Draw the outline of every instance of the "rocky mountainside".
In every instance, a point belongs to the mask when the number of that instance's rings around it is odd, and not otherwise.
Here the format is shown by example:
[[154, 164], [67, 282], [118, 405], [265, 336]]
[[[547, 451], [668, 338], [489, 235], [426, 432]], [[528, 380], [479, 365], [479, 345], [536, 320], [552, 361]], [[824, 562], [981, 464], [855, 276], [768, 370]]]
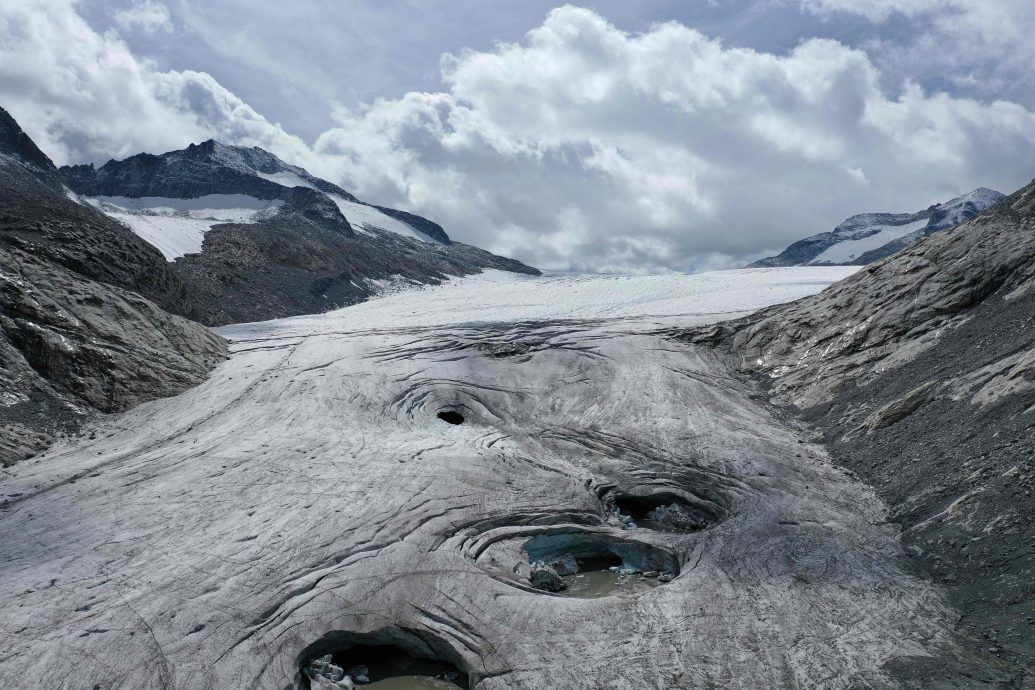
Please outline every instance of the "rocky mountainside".
[[452, 242], [440, 225], [412, 213], [364, 203], [346, 191], [258, 148], [243, 148], [210, 141], [161, 155], [141, 154], [122, 161], [110, 161], [96, 170], [91, 165], [61, 168], [62, 179], [86, 203], [94, 205], [161, 249], [174, 273], [191, 288], [196, 316], [205, 324], [216, 325], [317, 312], [360, 302], [395, 285], [435, 284], [449, 277], [477, 273], [487, 268], [538, 275], [535, 269], [468, 245]]
[[947, 587], [952, 601], [964, 615], [960, 626], [1019, 669], [1035, 669], [1035, 512], [1031, 511], [1035, 481], [1035, 186], [1034, 182], [980, 216], [956, 228], [927, 237], [901, 253], [875, 263], [817, 295], [718, 328], [689, 334], [690, 340], [723, 344], [739, 370], [760, 376], [775, 401], [811, 421], [841, 463], [877, 489], [903, 530], [902, 541], [920, 568]]
[[888, 213], [871, 213], [852, 216], [832, 231], [818, 234], [794, 243], [777, 256], [763, 259], [751, 264], [749, 268], [808, 265], [866, 265], [900, 251], [930, 234], [956, 226], [980, 214], [1004, 197], [1001, 193], [985, 188], [979, 188], [968, 194], [915, 213], [892, 214]]
[[202, 326], [174, 314], [192, 315], [187, 289], [156, 250], [126, 228], [92, 208], [72, 201], [62, 187], [56, 168], [7, 113], [0, 108], [0, 362], [0, 459], [6, 464], [46, 446], [61, 429], [75, 427], [90, 411], [116, 411], [146, 400], [176, 393], [203, 380], [213, 365], [225, 356], [225, 343]]

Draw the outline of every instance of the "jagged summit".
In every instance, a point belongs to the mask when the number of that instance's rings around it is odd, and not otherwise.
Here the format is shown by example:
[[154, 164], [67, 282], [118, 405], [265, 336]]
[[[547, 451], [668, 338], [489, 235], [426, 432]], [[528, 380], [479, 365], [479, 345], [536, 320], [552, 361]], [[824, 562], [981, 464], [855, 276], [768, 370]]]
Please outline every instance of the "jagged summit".
[[110, 160], [99, 168], [90, 165], [64, 166], [59, 171], [63, 181], [73, 192], [90, 197], [103, 197], [193, 199], [210, 195], [243, 195], [263, 200], [280, 200], [290, 203], [299, 195], [298, 187], [313, 190], [330, 198], [351, 221], [363, 222], [371, 216], [381, 219], [379, 227], [389, 226], [412, 236], [449, 245], [451, 239], [439, 224], [411, 213], [366, 203], [337, 185], [312, 175], [302, 167], [289, 164], [263, 148], [229, 145], [210, 139], [181, 149], [160, 154], [142, 153], [120, 160]]
[[927, 235], [956, 226], [980, 214], [1002, 199], [1004, 194], [982, 187], [969, 193], [940, 204], [936, 204], [915, 213], [868, 213], [851, 216], [832, 231], [810, 236], [791, 245], [779, 255], [763, 259], [751, 264], [751, 268], [801, 265], [865, 265], [900, 251]]
[[11, 155], [22, 161], [36, 166], [45, 171], [54, 171], [55, 167], [50, 158], [43, 153], [32, 140], [21, 128], [12, 116], [4, 109], [0, 107], [0, 155]]
[[355, 197], [338, 186], [311, 175], [302, 168], [288, 164], [273, 154], [258, 147], [230, 146], [211, 139], [198, 144], [190, 144], [187, 148], [159, 154], [141, 153], [122, 160], [110, 160], [96, 170], [92, 165], [64, 166], [60, 171], [67, 185], [77, 193], [92, 196], [104, 196], [194, 198], [210, 194], [245, 194], [264, 199], [284, 198], [286, 188], [306, 187], [354, 201]]

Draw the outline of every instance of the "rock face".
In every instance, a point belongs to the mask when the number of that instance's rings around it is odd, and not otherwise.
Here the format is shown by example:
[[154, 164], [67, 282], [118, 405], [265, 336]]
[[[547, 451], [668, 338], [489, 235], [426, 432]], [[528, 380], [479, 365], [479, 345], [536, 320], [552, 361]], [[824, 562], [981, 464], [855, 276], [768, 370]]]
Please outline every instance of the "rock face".
[[87, 166], [64, 167], [59, 171], [66, 185], [137, 230], [143, 222], [153, 241], [161, 246], [162, 234], [184, 232], [184, 213], [148, 210], [194, 200], [202, 208], [208, 198], [213, 205], [231, 197], [284, 202], [252, 216], [226, 222], [207, 222], [194, 211], [191, 216], [204, 238], [196, 249], [171, 255], [171, 269], [190, 289], [196, 316], [206, 324], [217, 325], [319, 312], [363, 301], [389, 288], [417, 284], [436, 284], [449, 277], [473, 274], [488, 268], [538, 275], [538, 270], [471, 246], [452, 242], [440, 225], [419, 216], [399, 210], [366, 204], [336, 185], [319, 179], [259, 148], [242, 148], [211, 141], [161, 155], [141, 154], [122, 161], [110, 161], [98, 169]]
[[177, 393], [203, 380], [211, 368], [225, 357], [225, 342], [200, 325], [169, 313], [191, 314], [186, 289], [155, 249], [120, 225], [91, 208], [72, 202], [62, 189], [55, 168], [7, 114], [0, 109], [0, 246], [0, 459], [6, 464], [44, 448], [60, 430], [73, 428], [91, 411], [115, 412], [147, 400]]
[[206, 233], [204, 252], [184, 256], [171, 265], [176, 274], [192, 288], [197, 316], [203, 322], [213, 326], [319, 312], [364, 301], [388, 286], [438, 283], [452, 276], [463, 276], [490, 268], [527, 273], [533, 270], [519, 263], [464, 244], [434, 245], [386, 231], [368, 230], [362, 233], [354, 232], [333, 204], [326, 210], [338, 217], [320, 218], [314, 213], [301, 213], [290, 207], [270, 219], [247, 225], [223, 224]]
[[839, 462], [874, 486], [891, 507], [908, 551], [933, 578], [948, 585], [951, 599], [964, 614], [963, 626], [1019, 669], [1035, 669], [1035, 629], [1032, 625], [1035, 596], [1035, 513], [1031, 509], [1035, 478], [1035, 182], [964, 225], [928, 237], [903, 252], [868, 267], [819, 294], [716, 329], [692, 333], [690, 340], [725, 343], [738, 369], [763, 376], [774, 402], [791, 407], [817, 427]]
[[818, 234], [792, 244], [778, 256], [762, 259], [750, 265], [751, 268], [804, 265], [866, 265], [902, 250], [930, 234], [956, 226], [980, 214], [1003, 198], [1001, 193], [985, 188], [980, 188], [968, 194], [916, 213], [895, 214], [885, 213], [864, 214], [851, 217], [832, 231]]
[[[95, 437], [65, 441], [43, 456], [15, 466], [3, 483], [0, 513], [0, 686], [68, 684], [113, 688], [304, 688], [304, 675], [334, 677], [368, 661], [375, 682], [373, 656], [348, 650], [389, 646], [413, 657], [446, 662], [480, 690], [520, 688], [993, 688], [1007, 677], [993, 654], [969, 648], [953, 629], [957, 617], [937, 586], [913, 574], [878, 497], [750, 395], [751, 387], [732, 378], [715, 350], [676, 341], [659, 329], [763, 305], [808, 268], [758, 272], [753, 302], [731, 290], [742, 277], [721, 274], [634, 279], [557, 277], [502, 283], [475, 277], [319, 315], [222, 329], [233, 342], [231, 359], [196, 389], [104, 419]], [[567, 556], [608, 559], [669, 582], [632, 592], [574, 599], [533, 589], [525, 577], [533, 561], [564, 562]], [[694, 532], [624, 527], [612, 511], [611, 496], [689, 506], [716, 519]], [[661, 320], [663, 301], [672, 293], [694, 295]], [[939, 685], [917, 681], [926, 664], [937, 666]], [[463, 413], [462, 425], [439, 420], [442, 409]], [[596, 309], [585, 294], [615, 299]], [[529, 346], [510, 355], [504, 345], [517, 342]]]
[[191, 144], [188, 148], [159, 155], [142, 153], [120, 161], [112, 160], [95, 170], [92, 165], [64, 166], [59, 171], [66, 184], [76, 193], [88, 196], [194, 198], [212, 194], [243, 194], [264, 199], [282, 198], [286, 191], [297, 186], [309, 187], [325, 193], [340, 195], [352, 201], [357, 199], [337, 186], [313, 176], [300, 167], [289, 165], [270, 153], [258, 147], [250, 148], [224, 145], [213, 139], [199, 144]]

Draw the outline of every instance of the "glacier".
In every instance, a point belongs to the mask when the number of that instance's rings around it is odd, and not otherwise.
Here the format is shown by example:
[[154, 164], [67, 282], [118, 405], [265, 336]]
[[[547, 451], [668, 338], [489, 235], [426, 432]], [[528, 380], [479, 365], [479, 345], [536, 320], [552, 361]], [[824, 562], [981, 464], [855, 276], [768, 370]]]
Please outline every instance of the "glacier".
[[[870, 488], [832, 464], [826, 452], [732, 377], [714, 352], [673, 338], [673, 328], [721, 321], [816, 292], [856, 270], [850, 267], [801, 267], [688, 275], [527, 277], [490, 272], [382, 297], [329, 313], [218, 328], [231, 342], [231, 356], [198, 388], [103, 418], [88, 435], [62, 440], [44, 454], [5, 469], [0, 487], [0, 640], [0, 686], [147, 688], [327, 687], [303, 674], [348, 645], [388, 645], [456, 668], [477, 688], [722, 687], [850, 687], [890, 685], [886, 663], [954, 650], [954, 615], [935, 586], [914, 574], [904, 562], [887, 510]], [[533, 546], [537, 556], [570, 559], [601, 553], [620, 562], [624, 573], [672, 574], [649, 587], [586, 599], [538, 591], [527, 580]], [[649, 529], [622, 518], [621, 506], [683, 504], [708, 521], [700, 531]], [[445, 410], [463, 419], [462, 425], [441, 420]]]

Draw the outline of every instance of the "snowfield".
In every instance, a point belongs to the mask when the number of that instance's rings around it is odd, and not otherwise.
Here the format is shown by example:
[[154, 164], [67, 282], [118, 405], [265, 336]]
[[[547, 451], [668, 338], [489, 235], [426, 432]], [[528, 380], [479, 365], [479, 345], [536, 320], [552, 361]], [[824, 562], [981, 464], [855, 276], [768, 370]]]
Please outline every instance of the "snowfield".
[[289, 188], [298, 186], [313, 189], [317, 189], [317, 187], [296, 173], [289, 171], [282, 171], [275, 173], [266, 173], [255, 171], [251, 171], [257, 176], [261, 178]]
[[436, 244], [439, 242], [408, 224], [390, 217], [377, 209], [362, 203], [352, 202], [338, 195], [330, 194], [330, 198], [335, 202], [344, 216], [357, 231], [362, 232], [368, 227], [377, 228], [415, 239]]
[[137, 235], [159, 249], [168, 262], [186, 254], [201, 252], [205, 234], [215, 225], [222, 223], [253, 223], [284, 203], [279, 200], [264, 200], [241, 194], [213, 194], [190, 199], [159, 197], [142, 197], [138, 198], [103, 196], [81, 198], [84, 202], [92, 205], [102, 212], [127, 226]]
[[863, 231], [874, 233], [857, 239], [845, 239], [830, 247], [813, 259], [809, 264], [832, 264], [849, 262], [869, 251], [878, 249], [891, 242], [902, 238], [924, 229], [928, 225], [929, 219], [925, 218], [915, 222], [897, 226], [887, 225], [876, 225]]
[[[43, 455], [6, 469], [0, 488], [0, 687], [206, 688], [301, 688], [303, 662], [347, 644], [390, 644], [451, 663], [478, 688], [723, 687], [888, 687], [887, 661], [953, 648], [953, 615], [933, 585], [907, 572], [885, 508], [870, 490], [832, 465], [823, 450], [771, 415], [712, 353], [669, 336], [658, 328], [707, 323], [815, 292], [854, 269], [810, 267], [667, 276], [550, 276], [538, 279], [491, 273], [385, 297], [327, 314], [222, 328], [233, 354], [203, 386], [102, 420], [91, 435], [64, 441]], [[673, 581], [591, 598], [553, 595], [529, 586], [532, 548], [616, 559], [643, 581], [647, 570], [672, 573]], [[646, 500], [692, 508], [708, 526], [701, 531], [639, 527], [617, 514]], [[446, 410], [464, 417], [458, 426], [437, 417]]]

